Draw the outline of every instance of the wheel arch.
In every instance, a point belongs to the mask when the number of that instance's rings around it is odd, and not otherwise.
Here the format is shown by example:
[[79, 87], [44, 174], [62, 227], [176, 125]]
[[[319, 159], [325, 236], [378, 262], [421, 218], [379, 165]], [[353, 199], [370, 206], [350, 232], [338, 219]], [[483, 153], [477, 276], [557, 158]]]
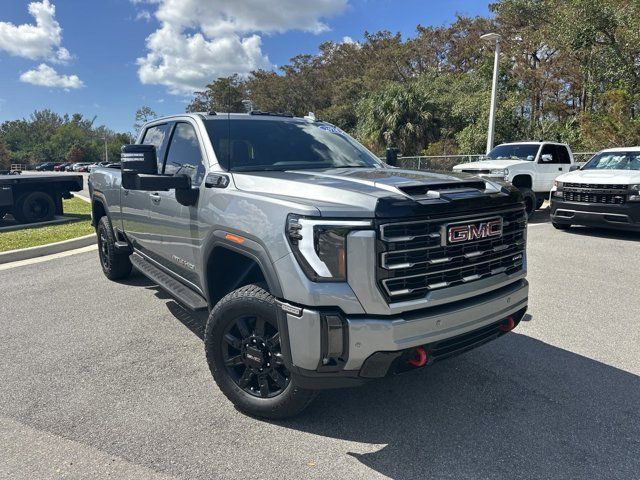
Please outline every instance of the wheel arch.
[[532, 189], [533, 183], [533, 176], [529, 173], [520, 173], [515, 175], [511, 183], [515, 186], [519, 188], [527, 188]]
[[224, 296], [234, 290], [251, 283], [265, 283], [269, 291], [273, 296], [282, 298], [282, 289], [275, 269], [264, 247], [256, 242], [245, 238], [241, 246], [226, 239], [225, 236], [226, 232], [215, 232], [213, 241], [206, 247], [203, 259], [203, 289], [211, 309]]

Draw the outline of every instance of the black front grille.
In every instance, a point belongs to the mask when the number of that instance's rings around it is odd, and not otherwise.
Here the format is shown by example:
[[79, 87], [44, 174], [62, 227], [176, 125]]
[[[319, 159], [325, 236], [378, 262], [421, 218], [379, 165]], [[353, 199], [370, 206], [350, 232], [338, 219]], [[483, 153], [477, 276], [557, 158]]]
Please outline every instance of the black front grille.
[[[379, 226], [379, 262], [378, 273], [380, 285], [390, 301], [395, 301], [421, 297], [431, 291], [471, 282], [486, 277], [503, 273], [511, 274], [521, 270], [523, 266], [526, 240], [526, 217], [523, 209], [519, 208], [506, 211], [490, 212], [479, 214], [405, 222], [386, 223]], [[451, 245], [441, 245], [446, 225], [462, 222], [472, 223], [484, 219], [494, 219], [499, 217], [503, 220], [503, 231], [501, 236], [472, 241]]]
[[483, 174], [490, 174], [492, 170], [488, 169], [475, 169], [477, 170], [471, 169], [462, 169], [461, 172], [466, 173], [474, 174], [478, 175]]
[[562, 195], [564, 201], [568, 201], [584, 203], [611, 204], [619, 205], [626, 202], [628, 191], [628, 186], [624, 185], [599, 184], [564, 183]]

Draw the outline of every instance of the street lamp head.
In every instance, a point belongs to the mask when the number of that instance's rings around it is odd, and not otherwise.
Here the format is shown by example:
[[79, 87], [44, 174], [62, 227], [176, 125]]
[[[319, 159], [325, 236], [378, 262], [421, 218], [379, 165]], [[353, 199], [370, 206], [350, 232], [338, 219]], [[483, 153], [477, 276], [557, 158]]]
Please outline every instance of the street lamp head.
[[491, 32], [492, 33], [487, 33], [480, 36], [480, 39], [487, 42], [499, 42], [501, 38], [501, 35], [497, 33]]

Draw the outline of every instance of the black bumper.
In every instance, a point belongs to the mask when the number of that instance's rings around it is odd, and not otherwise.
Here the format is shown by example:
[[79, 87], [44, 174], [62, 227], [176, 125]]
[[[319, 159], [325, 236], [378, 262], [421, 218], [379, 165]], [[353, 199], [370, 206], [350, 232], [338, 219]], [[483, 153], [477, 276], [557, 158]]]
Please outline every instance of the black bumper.
[[550, 206], [551, 210], [551, 218], [554, 223], [569, 225], [580, 225], [610, 228], [635, 231], [640, 231], [640, 202], [629, 202], [619, 205], [614, 205], [591, 203], [565, 201], [552, 197]]

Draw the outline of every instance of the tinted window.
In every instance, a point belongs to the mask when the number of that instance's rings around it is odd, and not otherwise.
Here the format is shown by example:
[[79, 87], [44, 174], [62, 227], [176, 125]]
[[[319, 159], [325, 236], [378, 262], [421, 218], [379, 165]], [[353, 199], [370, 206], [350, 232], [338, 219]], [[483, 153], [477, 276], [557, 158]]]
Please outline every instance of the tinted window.
[[218, 159], [225, 167], [235, 171], [340, 168], [351, 167], [380, 167], [381, 164], [377, 158], [343, 131], [327, 123], [299, 120], [248, 119], [210, 120], [206, 122], [208, 132]]
[[177, 123], [173, 135], [172, 135], [164, 170], [164, 174], [174, 175], [179, 174], [185, 174], [191, 177], [192, 182], [192, 186], [199, 186], [204, 176], [204, 168], [200, 146], [195, 130], [192, 125], [185, 123]]
[[[561, 161], [560, 149], [557, 145], [548, 144], [543, 146], [539, 163], [554, 164], [565, 163]], [[542, 155], [551, 155], [553, 161], [549, 162], [543, 162]]]
[[566, 164], [570, 164], [571, 162], [569, 153], [566, 147], [565, 146], [557, 145], [556, 147], [559, 160], [559, 163]]
[[161, 124], [147, 129], [142, 140], [142, 144], [153, 145], [156, 147], [156, 151], [158, 164], [158, 172], [161, 172], [164, 159], [165, 145], [166, 145], [165, 141], [168, 131], [168, 124]]
[[533, 161], [539, 149], [539, 145], [525, 144], [510, 144], [506, 145], [500, 145], [492, 149], [486, 156], [490, 159], [500, 160], [507, 159], [515, 159]]

